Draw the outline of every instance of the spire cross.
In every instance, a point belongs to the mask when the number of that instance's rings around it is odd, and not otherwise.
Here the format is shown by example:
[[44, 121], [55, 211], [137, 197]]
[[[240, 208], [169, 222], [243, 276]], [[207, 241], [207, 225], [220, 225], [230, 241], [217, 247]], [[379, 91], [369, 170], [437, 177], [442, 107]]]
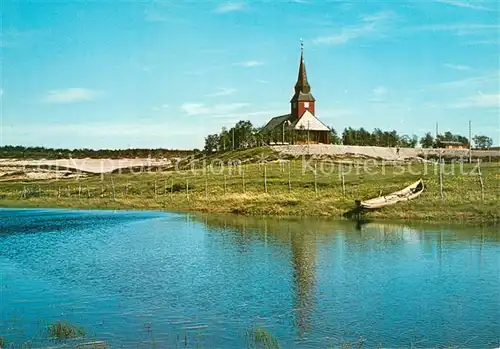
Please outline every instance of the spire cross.
[[303, 53], [303, 40], [304, 39], [300, 38], [301, 48], [301, 53]]

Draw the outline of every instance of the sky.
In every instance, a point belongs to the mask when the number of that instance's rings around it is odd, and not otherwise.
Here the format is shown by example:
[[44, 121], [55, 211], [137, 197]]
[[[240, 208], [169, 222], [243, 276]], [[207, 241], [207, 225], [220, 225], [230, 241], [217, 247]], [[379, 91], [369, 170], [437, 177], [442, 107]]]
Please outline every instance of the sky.
[[497, 146], [500, 141], [500, 7], [499, 2], [483, 0], [345, 1], [310, 0], [280, 1], [111, 1], [31, 0], [15, 1], [3, 0], [0, 40], [1, 76], [1, 144], [73, 148], [203, 148], [204, 136], [235, 124], [239, 120], [249, 120], [256, 126], [264, 125], [270, 117], [288, 113], [298, 70], [301, 37], [309, 81], [316, 100], [316, 116], [341, 133], [345, 127], [392, 130], [408, 135], [435, 132], [437, 122], [440, 132], [449, 131], [467, 136], [470, 119], [473, 133], [491, 136]]

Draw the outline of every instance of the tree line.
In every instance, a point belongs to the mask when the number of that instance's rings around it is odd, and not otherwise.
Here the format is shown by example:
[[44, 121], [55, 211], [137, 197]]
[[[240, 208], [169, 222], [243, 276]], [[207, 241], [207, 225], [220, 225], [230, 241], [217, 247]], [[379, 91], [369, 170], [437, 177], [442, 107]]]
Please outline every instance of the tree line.
[[[386, 131], [376, 128], [371, 132], [363, 128], [355, 129], [351, 127], [346, 127], [340, 135], [334, 128], [330, 128], [331, 135], [330, 139], [332, 144], [367, 146], [398, 147], [413, 148], [419, 145], [424, 148], [435, 148], [442, 147], [444, 142], [458, 142], [464, 147], [469, 147], [469, 142], [468, 138], [458, 134], [453, 134], [448, 131], [435, 137], [430, 132], [420, 138], [414, 134], [410, 135], [400, 134], [396, 130]], [[210, 134], [205, 137], [205, 143], [203, 151], [208, 154], [216, 152], [253, 147], [254, 146], [285, 142], [290, 143], [294, 140], [295, 134], [285, 128], [279, 127], [271, 131], [266, 131], [261, 127], [255, 127], [249, 120], [243, 121], [238, 122], [230, 129], [223, 127], [219, 133]], [[483, 135], [475, 135], [472, 139], [474, 148], [479, 149], [490, 149], [493, 143], [492, 139]]]
[[7, 145], [0, 147], [0, 158], [16, 158], [20, 159], [24, 158], [33, 159], [51, 159], [74, 158], [108, 158], [112, 159], [123, 158], [159, 158], [182, 157], [193, 154], [193, 150], [163, 149], [165, 148], [151, 149], [134, 148], [128, 149], [86, 149], [69, 149], [57, 148], [35, 147], [15, 146]]

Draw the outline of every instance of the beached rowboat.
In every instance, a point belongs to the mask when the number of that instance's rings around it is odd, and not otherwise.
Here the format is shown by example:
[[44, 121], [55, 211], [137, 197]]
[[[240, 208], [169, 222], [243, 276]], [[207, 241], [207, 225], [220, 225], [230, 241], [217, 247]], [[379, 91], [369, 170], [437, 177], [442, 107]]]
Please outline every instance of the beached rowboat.
[[392, 193], [387, 195], [374, 198], [364, 201], [356, 200], [357, 206], [363, 209], [376, 209], [396, 204], [398, 202], [411, 200], [419, 196], [423, 192], [424, 188], [424, 184], [422, 179], [421, 179], [401, 190]]

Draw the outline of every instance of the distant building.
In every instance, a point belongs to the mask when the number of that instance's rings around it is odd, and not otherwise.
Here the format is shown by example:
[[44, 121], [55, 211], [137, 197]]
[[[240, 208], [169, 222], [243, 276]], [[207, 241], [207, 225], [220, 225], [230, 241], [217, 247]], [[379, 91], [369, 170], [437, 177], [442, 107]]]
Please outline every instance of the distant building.
[[439, 141], [437, 142], [438, 148], [453, 149], [468, 149], [468, 145], [458, 141]]
[[303, 45], [301, 42], [301, 53], [298, 76], [295, 86], [295, 92], [290, 102], [292, 111], [288, 114], [277, 116], [269, 120], [262, 130], [262, 133], [266, 135], [270, 144], [277, 143], [307, 144], [330, 143], [331, 135], [331, 129], [315, 116], [315, 99], [312, 94], [310, 85], [307, 79], [306, 68], [304, 60], [304, 54]]

